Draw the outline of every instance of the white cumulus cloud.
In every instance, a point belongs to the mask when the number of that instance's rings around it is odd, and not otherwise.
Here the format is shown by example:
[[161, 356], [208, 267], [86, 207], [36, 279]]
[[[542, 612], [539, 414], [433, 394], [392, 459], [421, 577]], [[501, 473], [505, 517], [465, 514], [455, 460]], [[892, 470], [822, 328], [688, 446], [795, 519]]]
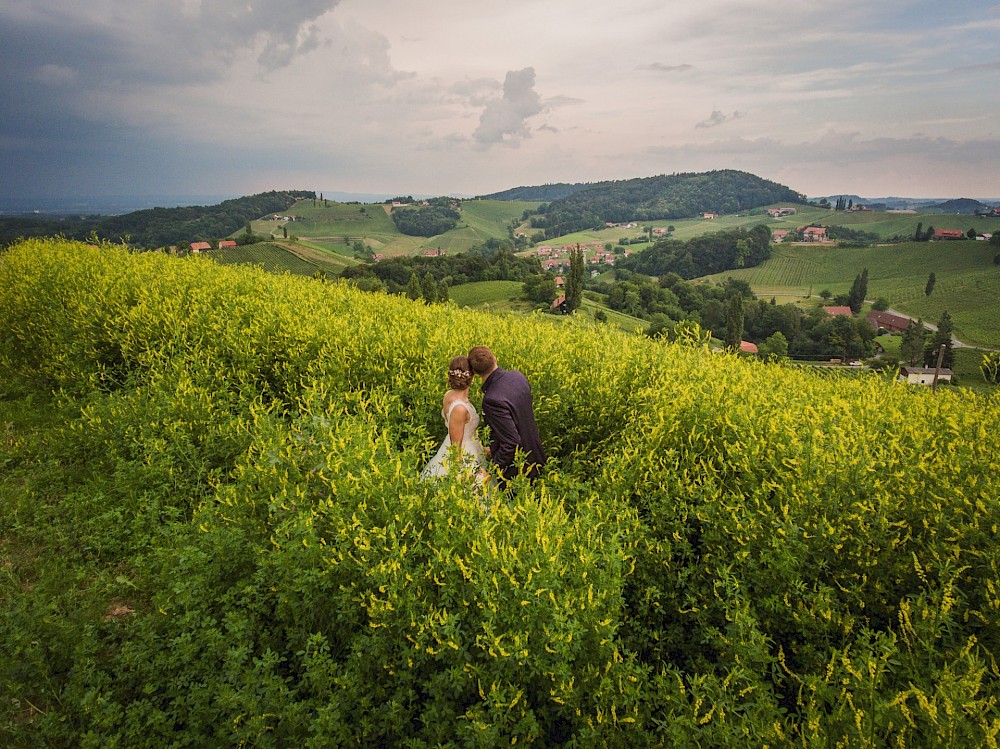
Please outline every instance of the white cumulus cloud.
[[486, 145], [505, 143], [515, 145], [523, 138], [531, 137], [527, 120], [543, 111], [543, 104], [540, 96], [535, 90], [535, 71], [533, 67], [528, 67], [521, 70], [507, 72], [503, 87], [503, 94], [501, 98], [490, 101], [481, 114], [479, 125], [473, 134], [474, 141]]

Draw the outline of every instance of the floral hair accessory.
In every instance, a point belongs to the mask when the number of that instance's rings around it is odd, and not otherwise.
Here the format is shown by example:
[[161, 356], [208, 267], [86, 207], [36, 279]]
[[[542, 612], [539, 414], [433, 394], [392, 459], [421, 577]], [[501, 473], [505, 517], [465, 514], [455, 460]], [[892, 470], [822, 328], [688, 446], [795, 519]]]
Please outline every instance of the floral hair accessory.
[[471, 370], [453, 369], [449, 369], [448, 372], [449, 376], [458, 377], [471, 376], [472, 374]]

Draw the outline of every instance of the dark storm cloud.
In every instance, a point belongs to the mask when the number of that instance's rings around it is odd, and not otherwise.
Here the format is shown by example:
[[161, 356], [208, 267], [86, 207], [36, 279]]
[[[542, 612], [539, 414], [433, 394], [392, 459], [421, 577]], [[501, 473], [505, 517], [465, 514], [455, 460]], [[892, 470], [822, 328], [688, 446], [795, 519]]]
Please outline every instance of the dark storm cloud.
[[[135, 120], [135, 112], [124, 112], [128, 95], [141, 91], [155, 95], [158, 88], [196, 86], [223, 80], [234, 61], [250, 56], [263, 74], [280, 68], [324, 42], [314, 22], [337, 5], [340, 0], [286, 0], [280, 3], [239, 0], [133, 0], [99, 0], [84, 3], [73, 0], [11, 0], [0, 5], [0, 96], [5, 103], [0, 112], [0, 164], [5, 174], [18, 176], [0, 188], [9, 191], [15, 180], [22, 191], [54, 181], [64, 187], [84, 180], [99, 167], [117, 175], [116, 181], [150, 168], [170, 171], [170, 163], [187, 161], [186, 153], [171, 159], [161, 143], [151, 145], [141, 129], [123, 124]], [[148, 152], [160, 147], [159, 159]]]

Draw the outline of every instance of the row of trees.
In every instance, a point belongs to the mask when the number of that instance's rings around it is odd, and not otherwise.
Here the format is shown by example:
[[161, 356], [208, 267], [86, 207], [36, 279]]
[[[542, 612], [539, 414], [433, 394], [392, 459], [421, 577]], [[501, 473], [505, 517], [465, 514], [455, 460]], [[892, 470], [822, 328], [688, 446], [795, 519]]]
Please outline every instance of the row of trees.
[[756, 266], [768, 259], [771, 253], [771, 231], [766, 225], [758, 225], [750, 229], [737, 228], [704, 235], [685, 241], [666, 239], [659, 240], [651, 247], [622, 260], [619, 266], [644, 275], [655, 276], [673, 273], [685, 278], [693, 278], [737, 268]]
[[[371, 291], [384, 291], [395, 294], [411, 294], [414, 275], [422, 290], [428, 274], [440, 288], [478, 281], [500, 280], [526, 281], [535, 277], [545, 277], [536, 258], [524, 258], [514, 255], [506, 243], [499, 240], [488, 240], [486, 244], [473, 248], [470, 252], [453, 255], [392, 257], [375, 263], [347, 267], [341, 273], [341, 277], [350, 280], [360, 288]], [[553, 292], [547, 301], [555, 297]], [[553, 279], [548, 273], [548, 281]]]
[[953, 364], [953, 338], [954, 326], [950, 314], [945, 310], [938, 322], [936, 331], [929, 330], [921, 320], [912, 321], [902, 335], [899, 359], [901, 363], [912, 365], [936, 366], [941, 347], [945, 347], [941, 365], [950, 368]]
[[460, 217], [459, 212], [452, 206], [451, 199], [446, 197], [430, 199], [427, 206], [416, 208], [399, 208], [392, 211], [392, 219], [398, 230], [405, 235], [428, 237], [436, 236], [455, 228]]

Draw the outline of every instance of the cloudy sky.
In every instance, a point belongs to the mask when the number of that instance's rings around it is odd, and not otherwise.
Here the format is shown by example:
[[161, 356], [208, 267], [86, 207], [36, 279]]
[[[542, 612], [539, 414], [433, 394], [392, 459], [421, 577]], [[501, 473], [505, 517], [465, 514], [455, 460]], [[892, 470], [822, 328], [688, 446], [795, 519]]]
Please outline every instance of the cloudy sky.
[[417, 0], [4, 0], [0, 5], [0, 197], [186, 193], [236, 196], [279, 188], [393, 194], [482, 194], [520, 185], [604, 180], [726, 168], [744, 169], [810, 195], [852, 193], [868, 196], [1000, 198], [1000, 5], [989, 0], [939, 0], [751, 2], [736, 0], [479, 0], [470, 3]]

